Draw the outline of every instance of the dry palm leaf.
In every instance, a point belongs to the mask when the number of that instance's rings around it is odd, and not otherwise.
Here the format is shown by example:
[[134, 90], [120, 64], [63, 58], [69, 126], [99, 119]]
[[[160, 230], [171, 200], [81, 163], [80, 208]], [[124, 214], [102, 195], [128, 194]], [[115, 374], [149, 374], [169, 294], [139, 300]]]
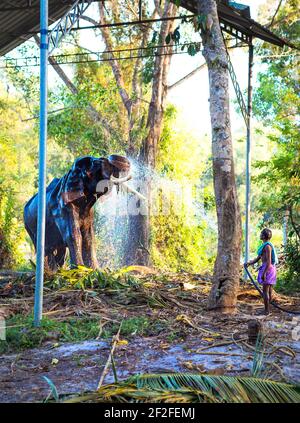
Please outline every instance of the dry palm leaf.
[[188, 403], [192, 402], [213, 403], [300, 403], [300, 389], [298, 386], [262, 379], [247, 377], [235, 377], [197, 374], [189, 373], [170, 373], [168, 374], [145, 374], [133, 376], [122, 382], [106, 385], [100, 388], [97, 392], [65, 400], [65, 402], [136, 402], [184, 402]]

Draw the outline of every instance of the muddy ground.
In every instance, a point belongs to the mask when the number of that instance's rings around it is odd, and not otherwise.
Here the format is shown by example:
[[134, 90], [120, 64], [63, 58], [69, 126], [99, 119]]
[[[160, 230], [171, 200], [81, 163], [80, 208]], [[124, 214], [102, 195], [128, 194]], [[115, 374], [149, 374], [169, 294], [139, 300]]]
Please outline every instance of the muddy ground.
[[[250, 376], [256, 348], [248, 342], [248, 322], [254, 318], [262, 322], [264, 335], [263, 352], [263, 366], [259, 376], [300, 384], [300, 341], [297, 321], [292, 315], [275, 310], [268, 316], [262, 316], [262, 302], [256, 292], [248, 285], [241, 285], [238, 301], [237, 312], [232, 315], [223, 315], [211, 312], [206, 309], [206, 302], [210, 284], [209, 278], [198, 275], [178, 274], [159, 275], [146, 273], [137, 275], [140, 285], [119, 290], [103, 290], [92, 296], [87, 295], [87, 290], [48, 290], [45, 294], [45, 314], [52, 318], [62, 319], [71, 316], [98, 315], [101, 322], [119, 321], [130, 316], [147, 316], [151, 322], [159, 321], [166, 323], [160, 332], [144, 336], [132, 333], [121, 337], [114, 354], [118, 379], [123, 379], [135, 373], [187, 371], [201, 373]], [[49, 340], [40, 348], [2, 355], [0, 359], [0, 402], [41, 402], [48, 396], [50, 389], [44, 377], [49, 378], [55, 385], [60, 396], [94, 390], [97, 386], [111, 349], [111, 339], [102, 340], [101, 333], [99, 338], [77, 343], [62, 343]], [[30, 313], [33, 304], [32, 291], [25, 292], [23, 287], [21, 292], [7, 287], [0, 300], [0, 311], [8, 316], [17, 313]], [[300, 299], [277, 296], [276, 301], [282, 305], [300, 309]], [[108, 384], [114, 380], [111, 368], [103, 381]], [[174, 338], [168, 336], [174, 330]]]

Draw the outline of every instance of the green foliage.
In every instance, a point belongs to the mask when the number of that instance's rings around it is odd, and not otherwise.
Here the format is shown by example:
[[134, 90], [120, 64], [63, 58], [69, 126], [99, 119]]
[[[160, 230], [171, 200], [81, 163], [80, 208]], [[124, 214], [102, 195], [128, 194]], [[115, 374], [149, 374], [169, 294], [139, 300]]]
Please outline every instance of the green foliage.
[[206, 29], [206, 23], [207, 19], [206, 15], [199, 15], [195, 17], [189, 18], [182, 14], [181, 24], [172, 32], [168, 33], [165, 39], [165, 42], [167, 45], [171, 43], [177, 45], [181, 43], [181, 51], [187, 50], [186, 51], [190, 56], [194, 56], [201, 51], [201, 46], [199, 41], [195, 41], [195, 32], [199, 33], [201, 29]]
[[284, 265], [283, 270], [279, 273], [278, 282], [278, 289], [286, 293], [296, 292], [300, 292], [300, 243], [298, 238], [291, 236], [288, 240], [284, 252]]
[[[146, 336], [153, 333], [153, 327], [155, 326], [153, 322], [151, 323], [147, 317], [139, 316], [134, 317], [130, 317], [123, 320], [122, 326], [120, 334], [126, 337], [135, 335]], [[113, 324], [109, 325], [106, 325], [103, 331], [102, 336], [103, 339], [111, 338], [118, 330], [120, 324]]]
[[[147, 47], [148, 49], [149, 47], [149, 57], [145, 58], [144, 60], [143, 67], [141, 73], [142, 80], [143, 82], [146, 86], [152, 82], [153, 78], [154, 69], [155, 63], [155, 55], [151, 54], [154, 51], [152, 50], [159, 42], [159, 35], [157, 31], [153, 31], [152, 39], [148, 42]], [[166, 43], [168, 44], [169, 43], [166, 39]], [[170, 35], [170, 39], [171, 39], [171, 35], [169, 34]]]
[[262, 377], [264, 362], [265, 355], [264, 346], [265, 348], [264, 340], [264, 336], [260, 334], [259, 334], [256, 341], [255, 349], [252, 366], [251, 372], [251, 376], [256, 377]]
[[[280, 286], [291, 287], [297, 285], [297, 273], [299, 269], [298, 263], [300, 259], [299, 253], [300, 203], [300, 136], [299, 125], [300, 97], [298, 71], [298, 64], [293, 50], [283, 51], [278, 47], [265, 43], [260, 49], [260, 54], [266, 57], [262, 58], [263, 66], [263, 71], [259, 72], [258, 77], [259, 83], [254, 92], [253, 110], [257, 117], [261, 118], [269, 129], [268, 137], [273, 148], [273, 155], [267, 160], [256, 160], [255, 167], [259, 171], [254, 181], [260, 188], [259, 202], [256, 209], [265, 215], [272, 226], [282, 227], [283, 218], [288, 210], [289, 216], [288, 226], [289, 230], [289, 240], [286, 248], [284, 265], [279, 275]], [[299, 45], [300, 26], [297, 16], [300, 2], [289, 0], [282, 4], [272, 26], [272, 30], [296, 45]], [[274, 1], [265, 5], [261, 11], [261, 18], [266, 20], [270, 15], [270, 8], [277, 6]]]
[[60, 269], [55, 275], [49, 277], [46, 283], [47, 287], [51, 288], [60, 289], [64, 288], [67, 289], [80, 289], [84, 290], [91, 289], [104, 289], [108, 288], [115, 289], [120, 289], [138, 286], [139, 282], [137, 278], [127, 272], [127, 268], [120, 269], [119, 271], [113, 273], [103, 270], [95, 270], [82, 266], [78, 266], [77, 268], [66, 270], [68, 269]]
[[13, 199], [11, 191], [4, 191], [2, 188], [0, 191], [0, 268], [10, 268], [14, 263], [14, 250], [15, 230], [16, 229], [13, 224]]
[[44, 376], [43, 377], [48, 384], [51, 390], [49, 395], [48, 396], [45, 400], [44, 402], [47, 402], [50, 397], [53, 396], [53, 397], [57, 403], [59, 400], [59, 396], [58, 391], [56, 387], [52, 381], [48, 377]]
[[[23, 208], [25, 203], [37, 190], [37, 151], [38, 137], [34, 125], [34, 120], [28, 120], [28, 113], [34, 112], [26, 106], [26, 102], [16, 94], [8, 96], [0, 84], [0, 211], [0, 268], [7, 268], [24, 267], [27, 259], [32, 255], [28, 241], [30, 240], [25, 231], [23, 220]], [[73, 161], [73, 157], [67, 151], [63, 151], [53, 140], [49, 140], [48, 147], [48, 183], [54, 177], [61, 176]]]
[[173, 41], [175, 45], [178, 44], [179, 44], [181, 36], [179, 29], [179, 27], [177, 27], [174, 31], [170, 33], [166, 36], [166, 41], [165, 39], [166, 44], [170, 44], [171, 41]]
[[[95, 69], [94, 63], [93, 66], [82, 66], [78, 65], [74, 83], [78, 93], [71, 93], [66, 86], [60, 86], [52, 92], [52, 100], [55, 108], [62, 110], [57, 113], [49, 115], [49, 135], [61, 146], [75, 157], [87, 155], [103, 156], [114, 150], [122, 151], [124, 147], [122, 134], [125, 130], [124, 116], [120, 113], [120, 109], [122, 110], [115, 82], [108, 73], [107, 65], [103, 64]], [[100, 120], [97, 121], [97, 112], [110, 124], [112, 128], [116, 127], [113, 117], [119, 114], [119, 128], [112, 135], [108, 137]], [[90, 113], [91, 104], [95, 111]], [[96, 115], [95, 119], [92, 117]]]
[[96, 338], [99, 332], [99, 319], [83, 318], [70, 319], [70, 320], [62, 322], [55, 321], [45, 317], [41, 320], [41, 326], [37, 328], [33, 326], [33, 316], [26, 316], [17, 314], [6, 321], [6, 340], [0, 342], [0, 353], [6, 353], [14, 351], [21, 351], [25, 349], [40, 347], [47, 340], [55, 338], [56, 342], [76, 342]]
[[25, 233], [22, 222], [22, 205], [25, 201], [26, 197], [32, 192], [32, 186], [34, 182], [34, 163], [32, 155], [35, 150], [32, 140], [33, 132], [27, 127], [25, 127], [21, 120], [23, 116], [22, 102], [17, 98], [9, 99], [6, 97], [0, 84], [0, 191], [0, 268], [10, 268], [23, 263], [23, 253], [25, 246]]
[[[102, 330], [100, 321], [102, 317], [97, 318], [79, 317], [57, 321], [44, 317], [41, 322], [41, 326], [37, 328], [33, 325], [34, 321], [32, 315], [26, 316], [17, 314], [6, 320], [6, 341], [0, 341], [0, 354], [22, 351], [22, 350], [40, 347], [46, 342], [52, 342], [56, 344], [67, 342], [79, 342], [94, 339], [101, 333], [101, 339], [108, 339], [115, 335], [119, 327], [119, 323], [108, 322]], [[145, 316], [136, 316], [123, 319], [121, 335], [127, 337], [138, 335], [143, 336], [149, 336], [156, 334], [165, 329], [166, 322], [161, 320], [151, 321]]]
[[206, 175], [207, 163], [203, 149], [198, 140], [181, 131], [177, 127], [175, 132], [173, 124], [176, 114], [176, 109], [172, 106], [168, 106], [165, 112], [164, 121], [157, 162], [157, 170], [163, 175], [161, 188], [155, 193], [156, 197], [157, 211], [152, 219], [153, 239], [152, 257], [155, 265], [162, 269], [196, 271], [210, 270], [216, 252], [207, 245], [206, 238], [216, 239], [215, 233], [209, 226], [210, 221], [214, 219], [214, 212], [211, 208], [213, 201], [211, 180], [205, 185], [205, 189], [201, 189], [201, 177]]

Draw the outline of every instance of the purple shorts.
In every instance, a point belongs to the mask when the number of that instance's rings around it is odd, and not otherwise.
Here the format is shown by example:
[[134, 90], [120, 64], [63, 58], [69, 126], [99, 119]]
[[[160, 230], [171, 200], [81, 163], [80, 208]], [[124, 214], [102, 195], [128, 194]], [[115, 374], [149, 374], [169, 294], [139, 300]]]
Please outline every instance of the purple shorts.
[[268, 272], [266, 273], [265, 277], [265, 281], [262, 281], [262, 276], [267, 265], [265, 262], [264, 264], [259, 267], [258, 279], [257, 277], [257, 279], [259, 283], [267, 285], [272, 285], [276, 284], [276, 266], [272, 264]]

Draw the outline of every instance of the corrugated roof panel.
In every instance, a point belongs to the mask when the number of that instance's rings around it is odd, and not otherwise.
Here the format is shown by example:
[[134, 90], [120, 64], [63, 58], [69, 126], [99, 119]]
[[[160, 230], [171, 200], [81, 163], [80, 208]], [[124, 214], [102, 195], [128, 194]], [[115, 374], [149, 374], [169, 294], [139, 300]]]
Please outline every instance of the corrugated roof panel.
[[[39, 8], [40, 0], [17, 0], [13, 2], [12, 1], [2, 0], [0, 3], [0, 55], [3, 55], [19, 45], [32, 36], [31, 32], [36, 32], [39, 28], [39, 17], [40, 13]], [[64, 15], [64, 14], [75, 1], [71, 0], [49, 0], [49, 24], [51, 24]]]
[[[234, 28], [247, 35], [261, 39], [268, 42], [282, 47], [286, 45], [293, 47], [289, 42], [279, 37], [275, 34], [252, 19], [251, 20], [250, 14], [244, 12], [241, 8], [242, 4], [238, 4], [237, 8], [234, 7], [234, 2], [230, 2], [227, 0], [218, 0], [218, 12], [220, 23], [228, 24]], [[181, 7], [185, 8], [193, 14], [197, 14], [197, 0], [181, 0]], [[175, 2], [175, 0], [170, 1]]]

